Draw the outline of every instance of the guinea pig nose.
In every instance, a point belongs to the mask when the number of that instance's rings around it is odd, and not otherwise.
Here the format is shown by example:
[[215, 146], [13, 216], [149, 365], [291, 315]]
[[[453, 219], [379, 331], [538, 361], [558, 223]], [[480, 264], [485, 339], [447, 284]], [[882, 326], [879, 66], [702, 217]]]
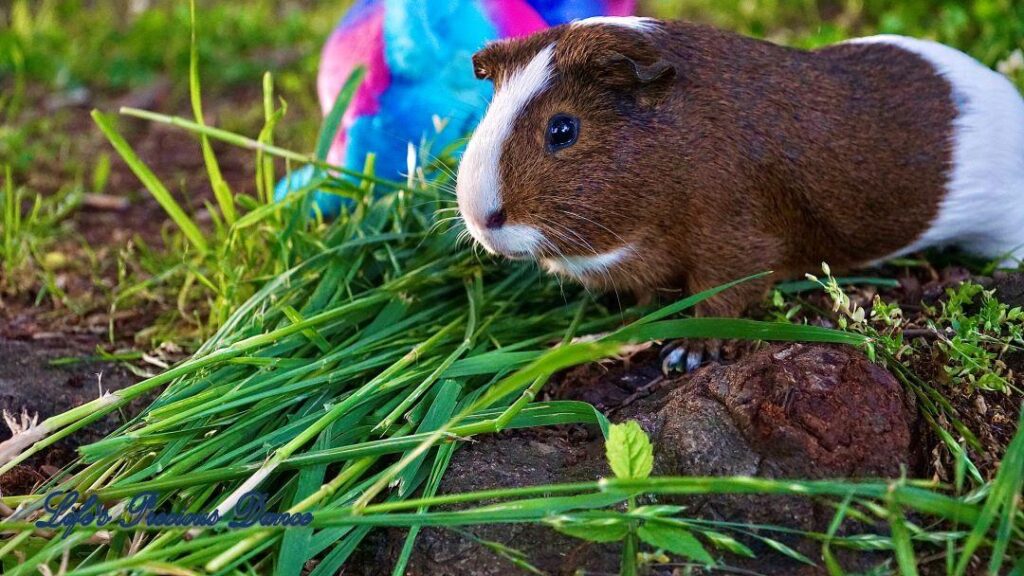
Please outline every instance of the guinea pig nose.
[[507, 217], [504, 209], [500, 209], [491, 213], [487, 218], [485, 224], [488, 229], [496, 229], [500, 228], [505, 224]]

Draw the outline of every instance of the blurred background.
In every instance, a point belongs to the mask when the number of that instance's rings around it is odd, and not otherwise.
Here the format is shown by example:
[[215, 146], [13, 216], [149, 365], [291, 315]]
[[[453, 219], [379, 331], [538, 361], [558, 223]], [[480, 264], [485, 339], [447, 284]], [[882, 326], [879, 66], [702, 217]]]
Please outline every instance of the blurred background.
[[[111, 112], [128, 105], [190, 118], [188, 86], [190, 40], [188, 2], [167, 0], [0, 0], [0, 181], [16, 199], [24, 215], [16, 227], [8, 220], [0, 247], [0, 338], [68, 329], [102, 332], [116, 323], [143, 340], [155, 338], [153, 317], [168, 314], [189, 318], [191, 304], [184, 298], [126, 281], [161, 275], [179, 256], [174, 249], [181, 241], [163, 212], [98, 131], [88, 113], [93, 108]], [[263, 73], [272, 73], [275, 103], [288, 104], [276, 127], [275, 142], [288, 149], [311, 152], [322, 119], [316, 93], [317, 68], [322, 44], [351, 3], [344, 1], [199, 1], [198, 6], [198, 49], [206, 123], [255, 138], [264, 124]], [[1024, 3], [1020, 0], [641, 0], [640, 14], [693, 20], [795, 46], [813, 47], [864, 34], [891, 33], [931, 38], [965, 50], [988, 65], [1007, 73], [1024, 89]], [[213, 197], [202, 174], [203, 160], [195, 139], [184, 131], [121, 117], [118, 128], [186, 210], [207, 227], [210, 217], [203, 205]], [[225, 179], [235, 193], [255, 197], [254, 156], [241, 148], [214, 144]], [[108, 313], [119, 297], [121, 304], [113, 319]], [[133, 299], [125, 299], [125, 286], [132, 286]]]

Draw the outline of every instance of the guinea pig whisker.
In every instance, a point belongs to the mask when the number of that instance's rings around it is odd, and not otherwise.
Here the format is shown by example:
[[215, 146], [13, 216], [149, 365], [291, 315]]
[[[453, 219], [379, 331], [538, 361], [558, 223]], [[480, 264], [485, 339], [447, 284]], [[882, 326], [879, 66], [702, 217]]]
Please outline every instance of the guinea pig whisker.
[[462, 217], [458, 216], [451, 216], [449, 217], [442, 218], [435, 221], [435, 225], [438, 225], [454, 221], [460, 221]]
[[450, 182], [436, 182], [435, 184], [440, 191], [455, 195], [457, 189], [455, 183], [448, 181]]
[[472, 245], [473, 243], [471, 235], [468, 229], [464, 229], [457, 235], [457, 243], [460, 245]]
[[[551, 230], [554, 234], [566, 247], [569, 252], [579, 249], [585, 251], [589, 249], [588, 247], [580, 243], [578, 239], [571, 236], [563, 231], [552, 228]], [[560, 257], [566, 256], [566, 250], [559, 249], [554, 252], [553, 256]]]
[[438, 157], [428, 152], [426, 152], [428, 159], [432, 165], [436, 167], [441, 171], [454, 179], [453, 180], [457, 178], [457, 173], [453, 169], [448, 166]]
[[566, 234], [562, 234], [562, 238], [566, 240], [569, 245], [584, 249], [591, 252], [596, 255], [600, 253], [593, 245], [577, 232], [568, 227], [563, 224], [547, 219], [543, 219], [552, 226], [561, 229], [565, 233], [570, 234], [577, 240], [573, 241], [568, 241], [570, 240]]
[[[571, 248], [578, 248], [592, 252], [596, 255], [600, 253], [593, 246], [577, 233], [569, 228], [559, 223], [543, 217], [542, 221], [546, 223], [549, 230], [558, 238]], [[555, 256], [564, 256], [561, 250], [555, 250]], [[569, 237], [570, 233], [574, 237]]]
[[608, 228], [607, 226], [569, 210], [563, 210], [562, 212], [568, 216], [571, 216], [588, 222], [603, 229], [616, 238], [621, 244], [625, 248], [642, 262], [646, 263], [645, 259], [633, 245], [625, 240], [622, 236]]
[[[553, 235], [561, 239], [570, 246], [574, 246], [585, 249], [588, 249], [596, 255], [601, 254], [593, 245], [581, 237], [578, 233], [562, 224], [547, 218], [542, 218], [543, 225], [542, 228], [547, 230]], [[615, 296], [620, 311], [623, 309], [621, 297], [616, 284], [609, 268], [600, 268], [589, 272], [592, 274], [596, 273], [602, 280], [602, 284], [607, 288], [610, 287]], [[584, 287], [592, 297], [594, 294], [588, 285], [584, 283]], [[580, 240], [574, 241], [565, 233], [568, 232]], [[561, 251], [555, 250], [555, 257], [563, 255]], [[630, 250], [635, 253], [635, 249], [630, 248]], [[617, 234], [615, 236], [622, 240]], [[630, 244], [623, 243], [627, 246]]]
[[543, 217], [540, 217], [541, 222], [538, 227], [544, 234], [543, 238], [545, 247], [551, 251], [551, 255], [558, 256], [562, 253], [549, 236], [551, 236], [571, 246], [574, 242], [555, 226], [554, 223]]
[[[625, 246], [629, 244], [624, 238], [607, 227], [591, 219], [570, 210], [559, 208], [555, 209], [564, 215], [588, 222], [603, 229], [616, 238], [621, 244]], [[542, 199], [549, 199], [560, 203], [563, 199], [551, 196], [541, 196]], [[613, 212], [613, 215], [624, 217], [621, 213], [617, 213]]]
[[[458, 209], [458, 207], [453, 205], [454, 206], [446, 206], [435, 209], [434, 213], [447, 213], [456, 212]], [[417, 204], [416, 207], [426, 206], [426, 205], [435, 203], [432, 201], [427, 201], [422, 203]]]
[[[416, 209], [436, 204], [440, 201], [451, 204], [454, 204], [454, 202], [447, 200], [426, 200], [414, 203], [412, 207]], [[448, 212], [452, 211], [457, 210], [457, 206], [443, 206], [445, 207], [437, 208], [434, 212], [436, 213], [442, 211]]]
[[460, 220], [460, 217], [450, 217], [448, 218], [440, 219], [436, 221], [428, 230], [428, 234], [432, 234], [436, 232], [447, 223]]
[[[427, 151], [423, 151], [427, 159], [432, 165], [437, 167], [454, 179], [458, 176], [455, 171], [449, 167], [438, 157], [432, 154]], [[403, 147], [411, 143], [406, 137], [389, 130], [381, 130], [380, 134], [396, 142], [400, 143]], [[455, 189], [453, 184], [449, 183], [435, 182], [438, 187], [455, 195]], [[472, 107], [463, 103], [459, 103], [470, 108]], [[419, 147], [417, 147], [417, 152], [420, 152]], [[446, 185], [452, 187], [446, 189]], [[409, 175], [403, 174], [404, 178]]]

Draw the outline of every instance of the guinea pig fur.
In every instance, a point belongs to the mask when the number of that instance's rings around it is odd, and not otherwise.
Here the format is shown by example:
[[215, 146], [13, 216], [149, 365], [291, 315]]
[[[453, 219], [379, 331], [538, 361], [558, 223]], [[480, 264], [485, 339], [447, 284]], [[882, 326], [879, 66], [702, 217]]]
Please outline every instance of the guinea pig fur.
[[[1011, 260], [1024, 257], [1024, 100], [1009, 81], [963, 53], [933, 42], [890, 35], [865, 38], [810, 51], [788, 48], [699, 25], [642, 18], [595, 18], [488, 45], [473, 57], [476, 76], [493, 80], [496, 94], [464, 153], [457, 181], [458, 205], [469, 232], [486, 250], [512, 258], [538, 260], [546, 269], [596, 288], [629, 289], [645, 295], [663, 288], [696, 292], [760, 271], [774, 270], [777, 278], [814, 271], [823, 260], [839, 271], [931, 246], [954, 245], [987, 257]], [[734, 317], [764, 295], [770, 280], [762, 277], [703, 302], [697, 314]]]

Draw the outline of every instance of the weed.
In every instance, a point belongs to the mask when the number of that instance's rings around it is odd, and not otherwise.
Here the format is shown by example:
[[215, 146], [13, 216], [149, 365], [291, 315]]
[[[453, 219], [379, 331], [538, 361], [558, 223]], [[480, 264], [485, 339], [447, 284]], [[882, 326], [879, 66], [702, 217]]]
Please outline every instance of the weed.
[[[1012, 308], [996, 299], [994, 290], [987, 290], [970, 280], [946, 289], [946, 298], [937, 306], [923, 306], [923, 321], [948, 361], [945, 369], [955, 387], [976, 388], [1005, 392], [1011, 385], [1013, 375], [1001, 358], [1010, 351], [1024, 350], [1024, 309], [1017, 307]], [[828, 265], [823, 263], [824, 280], [808, 274], [807, 278], [821, 286], [833, 303], [832, 311], [839, 314], [837, 321], [840, 328], [853, 330], [869, 337], [868, 351], [873, 358], [879, 349], [888, 357], [904, 361], [908, 355], [925, 352], [928, 346], [922, 342], [916, 345], [905, 341], [904, 333], [909, 322], [897, 302], [887, 303], [875, 295], [868, 315], [863, 307], [853, 302], [840, 281], [831, 276]], [[775, 309], [787, 309], [788, 303], [778, 294], [771, 303]], [[784, 318], [791, 319], [794, 314], [787, 313]]]
[[928, 323], [938, 336], [938, 346], [949, 356], [950, 364], [945, 368], [955, 385], [1001, 391], [1007, 391], [1013, 376], [1002, 359], [1009, 350], [1024, 350], [1024, 311], [1019, 307], [1011, 308], [997, 299], [992, 291], [972, 282], [964, 282], [956, 287], [946, 289], [946, 299], [941, 303], [938, 311], [933, 308], [926, 309], [929, 314], [935, 318]]

